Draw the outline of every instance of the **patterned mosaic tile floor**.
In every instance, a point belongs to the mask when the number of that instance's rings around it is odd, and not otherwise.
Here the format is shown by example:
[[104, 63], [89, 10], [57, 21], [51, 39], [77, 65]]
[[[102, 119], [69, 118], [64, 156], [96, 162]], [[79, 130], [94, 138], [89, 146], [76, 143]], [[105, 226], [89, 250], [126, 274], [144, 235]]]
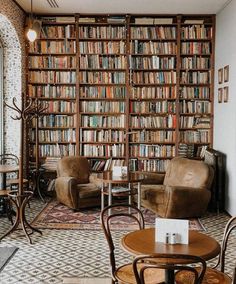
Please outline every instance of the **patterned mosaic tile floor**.
[[[21, 231], [17, 232], [6, 238], [0, 243], [0, 246], [17, 246], [19, 249], [15, 255], [0, 274], [0, 284], [35, 283], [62, 283], [62, 277], [68, 276], [93, 277], [104, 277], [109, 276], [109, 272], [108, 249], [102, 231], [70, 230], [56, 230], [44, 229], [42, 237], [36, 233], [32, 235], [33, 245], [28, 244], [26, 238], [23, 236]], [[208, 214], [200, 220], [206, 228], [206, 233], [220, 241], [222, 236], [224, 227], [229, 217], [225, 213], [218, 214]], [[31, 203], [31, 208], [27, 208], [29, 218], [32, 220], [44, 205], [40, 200], [33, 200]], [[228, 254], [228, 264], [235, 263], [236, 255], [236, 240], [234, 236], [230, 243], [230, 250]], [[10, 226], [10, 223], [7, 218], [0, 217], [0, 234], [4, 233]], [[126, 263], [129, 256], [118, 249], [117, 253], [118, 257], [118, 264]], [[115, 237], [117, 244], [124, 232], [116, 232]], [[232, 266], [227, 264], [227, 272], [231, 272]]]

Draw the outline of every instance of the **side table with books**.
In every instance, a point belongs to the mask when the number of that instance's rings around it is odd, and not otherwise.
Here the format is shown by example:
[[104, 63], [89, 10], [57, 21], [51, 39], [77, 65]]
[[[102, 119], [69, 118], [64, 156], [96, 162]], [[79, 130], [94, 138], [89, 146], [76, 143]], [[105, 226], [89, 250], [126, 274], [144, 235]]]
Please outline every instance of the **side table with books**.
[[45, 201], [45, 196], [44, 198], [45, 193], [53, 192], [54, 190], [54, 181], [57, 175], [56, 168], [57, 170], [57, 162], [62, 158], [60, 157], [47, 157], [44, 164], [42, 164], [37, 170], [36, 168], [32, 169], [32, 171], [34, 178], [34, 191], [38, 190], [37, 191], [38, 195], [41, 199], [44, 203]]

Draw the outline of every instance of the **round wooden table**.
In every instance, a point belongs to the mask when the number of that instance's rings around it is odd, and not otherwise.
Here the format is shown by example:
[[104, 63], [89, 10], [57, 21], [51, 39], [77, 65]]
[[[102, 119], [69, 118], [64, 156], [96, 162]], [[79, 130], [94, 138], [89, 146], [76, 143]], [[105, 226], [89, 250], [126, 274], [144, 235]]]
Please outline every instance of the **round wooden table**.
[[[201, 257], [205, 260], [211, 259], [217, 256], [220, 252], [220, 246], [218, 242], [213, 238], [197, 231], [189, 230], [189, 244], [174, 244], [174, 245], [155, 242], [155, 228], [146, 229], [134, 231], [127, 234], [122, 238], [121, 243], [122, 247], [129, 253], [133, 255], [146, 254], [178, 254], [195, 255]], [[166, 283], [174, 283], [174, 276], [167, 272], [166, 277]]]
[[[97, 175], [97, 178], [102, 181], [102, 188], [101, 195], [102, 193], [101, 204], [101, 208], [103, 211], [104, 207], [104, 194], [108, 194], [108, 205], [112, 205], [112, 195], [120, 195], [123, 193], [122, 192], [118, 193], [113, 192], [112, 189], [112, 185], [117, 184], [121, 185], [128, 184], [127, 192], [126, 190], [126, 196], [131, 189], [131, 184], [136, 182], [138, 186], [137, 190], [138, 198], [138, 207], [140, 210], [141, 206], [141, 182], [144, 178], [143, 175], [135, 173], [129, 173], [128, 175], [124, 176], [115, 176], [110, 172], [104, 172], [102, 173]], [[104, 184], [108, 184], [108, 192], [106, 193]], [[131, 195], [129, 195], [129, 203], [131, 203]]]

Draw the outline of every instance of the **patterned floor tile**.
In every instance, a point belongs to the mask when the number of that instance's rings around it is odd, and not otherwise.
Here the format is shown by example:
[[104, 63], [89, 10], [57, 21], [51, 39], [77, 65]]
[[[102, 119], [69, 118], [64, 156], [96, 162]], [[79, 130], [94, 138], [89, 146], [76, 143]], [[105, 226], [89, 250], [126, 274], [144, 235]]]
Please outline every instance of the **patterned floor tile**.
[[[36, 233], [32, 235], [33, 245], [28, 244], [26, 239], [20, 231], [1, 241], [0, 246], [17, 246], [19, 250], [0, 274], [0, 284], [34, 283], [38, 284], [43, 283], [62, 283], [62, 277], [109, 277], [110, 273], [107, 245], [102, 231], [80, 230], [61, 230], [43, 229], [43, 237]], [[218, 215], [210, 213], [200, 219], [206, 229], [206, 233], [221, 241], [222, 236], [225, 224], [230, 217], [226, 214], [222, 213]], [[31, 203], [31, 208], [27, 208], [27, 215], [31, 221], [40, 211], [44, 205], [40, 200], [33, 200]], [[118, 264], [124, 264], [132, 257], [119, 248], [117, 249], [117, 260]], [[234, 236], [230, 242], [230, 250], [227, 256], [228, 260], [236, 259], [236, 242]], [[10, 223], [7, 218], [0, 217], [0, 231], [2, 235], [10, 226]], [[115, 242], [118, 244], [124, 232], [115, 231]], [[228, 264], [225, 270], [230, 273], [233, 269]], [[226, 263], [232, 263], [231, 260]], [[209, 263], [214, 263], [214, 260]]]

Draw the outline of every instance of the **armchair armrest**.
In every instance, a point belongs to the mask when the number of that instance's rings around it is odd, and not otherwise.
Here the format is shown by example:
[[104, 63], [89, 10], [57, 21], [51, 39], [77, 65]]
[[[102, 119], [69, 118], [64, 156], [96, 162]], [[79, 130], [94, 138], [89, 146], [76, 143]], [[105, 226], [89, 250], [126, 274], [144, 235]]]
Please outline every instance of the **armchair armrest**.
[[204, 214], [207, 208], [211, 196], [211, 192], [206, 189], [186, 187], [174, 186], [165, 186], [165, 191], [166, 211], [165, 216], [171, 216], [171, 218], [186, 218], [196, 216], [196, 217], [200, 216]]
[[78, 180], [72, 177], [58, 177], [55, 181], [55, 188], [57, 196], [58, 201], [64, 204], [65, 204], [71, 208], [77, 208], [78, 198], [79, 191], [77, 187], [75, 186], [78, 184]]
[[144, 176], [144, 180], [143, 178], [142, 184], [152, 184], [156, 185], [159, 184], [163, 184], [164, 179], [165, 175], [163, 174], [151, 172], [147, 172], [137, 171], [134, 173], [142, 174]]

